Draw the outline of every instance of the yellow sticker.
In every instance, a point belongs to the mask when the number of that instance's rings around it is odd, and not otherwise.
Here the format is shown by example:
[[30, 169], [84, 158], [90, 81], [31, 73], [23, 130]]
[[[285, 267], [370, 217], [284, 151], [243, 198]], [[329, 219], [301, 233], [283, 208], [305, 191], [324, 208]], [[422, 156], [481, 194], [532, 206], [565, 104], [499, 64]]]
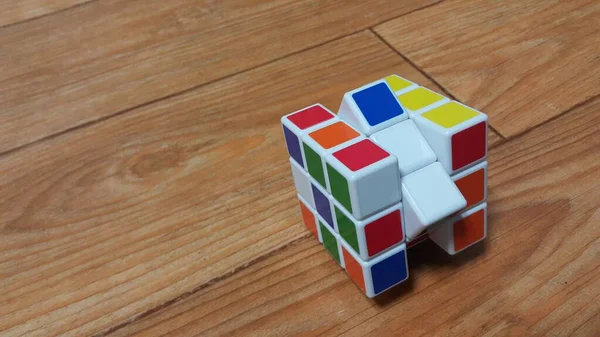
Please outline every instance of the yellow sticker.
[[435, 103], [443, 99], [443, 96], [422, 87], [416, 89], [403, 94], [398, 97], [403, 107], [413, 111], [420, 109]]
[[413, 83], [400, 77], [396, 75], [391, 75], [387, 77], [386, 76], [385, 80], [393, 91], [395, 92], [399, 90], [403, 89], [413, 84]]
[[480, 113], [472, 109], [464, 106], [456, 102], [451, 102], [441, 106], [424, 113], [421, 116], [441, 126], [446, 128], [450, 128], [454, 126], [464, 122], [476, 116]]

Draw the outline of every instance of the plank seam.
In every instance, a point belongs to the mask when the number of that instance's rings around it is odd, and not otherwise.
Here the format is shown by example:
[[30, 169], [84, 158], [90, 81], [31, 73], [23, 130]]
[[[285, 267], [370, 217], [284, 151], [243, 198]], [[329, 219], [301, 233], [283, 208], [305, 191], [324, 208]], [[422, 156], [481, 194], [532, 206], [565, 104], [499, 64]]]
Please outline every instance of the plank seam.
[[2, 25], [0, 25], [0, 29], [8, 28], [14, 26], [30, 22], [47, 17], [52, 15], [71, 10], [87, 5], [93, 2], [98, 1], [96, 0], [89, 0], [82, 3], [77, 4], [64, 8], [51, 12], [32, 17], [19, 21]]

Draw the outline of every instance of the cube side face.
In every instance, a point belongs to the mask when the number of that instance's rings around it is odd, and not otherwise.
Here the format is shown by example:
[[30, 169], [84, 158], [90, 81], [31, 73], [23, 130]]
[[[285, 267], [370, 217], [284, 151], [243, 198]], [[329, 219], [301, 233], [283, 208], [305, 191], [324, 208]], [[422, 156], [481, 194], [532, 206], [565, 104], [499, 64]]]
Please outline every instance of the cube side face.
[[484, 202], [468, 210], [441, 223], [433, 229], [429, 231], [429, 237], [439, 246], [452, 256], [483, 240], [487, 237], [487, 203]]
[[400, 203], [388, 213], [372, 221], [368, 221], [364, 227], [364, 233], [368, 256], [372, 257], [387, 250], [395, 245], [404, 241], [404, 234], [402, 216], [402, 206]]
[[359, 177], [356, 181], [356, 199], [361, 207], [356, 207], [354, 214], [357, 219], [361, 220], [374, 214], [388, 207], [401, 201], [400, 177], [396, 157], [389, 157], [370, 166], [363, 176]]
[[453, 172], [458, 171], [485, 158], [487, 154], [487, 124], [484, 120], [474, 125], [452, 135], [451, 139], [452, 155], [452, 168]]
[[483, 203], [477, 207], [465, 212], [460, 215], [459, 220], [453, 223], [453, 234], [454, 252], [457, 253], [471, 246], [480, 241], [484, 240], [487, 235], [487, 204]]
[[324, 221], [332, 230], [337, 231], [337, 227], [333, 215], [333, 198], [321, 187], [313, 180], [311, 180], [312, 193], [314, 198], [315, 204], [315, 208], [317, 212]]
[[303, 168], [305, 167], [303, 159], [302, 150], [300, 146], [300, 141], [297, 135], [292, 132], [289, 128], [282, 124], [282, 126], [284, 133], [284, 137], [287, 147], [288, 153], [293, 160]]
[[317, 223], [317, 219], [314, 211], [306, 202], [299, 193], [297, 196], [299, 200], [299, 204], [301, 209], [301, 213], [305, 227], [306, 227], [320, 243], [322, 240], [320, 229]]
[[312, 186], [310, 178], [307, 172], [303, 170], [301, 166], [294, 160], [290, 158], [290, 163], [292, 174], [292, 176], [297, 193], [303, 197], [307, 204], [311, 206], [311, 208], [315, 209], [315, 204], [313, 195], [312, 190]]
[[417, 214], [418, 209], [412, 197], [408, 192], [404, 186], [402, 187], [403, 195], [404, 224], [406, 240], [410, 241], [418, 237], [428, 227], [418, 218], [420, 218]]
[[360, 230], [359, 226], [350, 214], [346, 214], [346, 213], [339, 205], [334, 206], [336, 220], [338, 225], [338, 230], [341, 237], [356, 253], [361, 254], [364, 250], [364, 246], [361, 241], [362, 241], [360, 236], [359, 238]]
[[465, 210], [470, 208], [486, 200], [487, 198], [487, 160], [457, 174], [452, 176], [452, 178], [458, 188], [467, 201], [467, 204]]
[[406, 244], [402, 244], [383, 254], [379, 257], [371, 262], [370, 271], [374, 296], [378, 295], [394, 286], [407, 280], [409, 274], [406, 253]]
[[345, 261], [346, 271], [350, 277], [359, 288], [365, 293], [367, 293], [367, 288], [365, 278], [365, 274], [364, 267], [360, 263], [356, 257], [351, 254], [348, 250], [345, 245], [342, 245], [343, 256]]
[[339, 238], [336, 233], [333, 232], [322, 220], [317, 217], [319, 222], [319, 226], [321, 233], [322, 238], [322, 242], [325, 248], [337, 263], [342, 267], [344, 267], [344, 263], [343, 256], [341, 253], [341, 246]]

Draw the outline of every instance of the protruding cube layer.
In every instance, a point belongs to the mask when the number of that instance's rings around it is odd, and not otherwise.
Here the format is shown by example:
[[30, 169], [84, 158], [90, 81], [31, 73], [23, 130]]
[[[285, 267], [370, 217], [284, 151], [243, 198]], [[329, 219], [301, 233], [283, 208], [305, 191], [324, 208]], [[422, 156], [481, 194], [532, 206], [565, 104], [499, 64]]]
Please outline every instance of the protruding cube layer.
[[306, 171], [302, 169], [302, 167], [293, 159], [291, 158], [289, 159], [294, 183], [297, 193], [303, 197], [306, 202], [312, 209], [316, 208], [314, 200], [312, 185], [310, 177]]
[[309, 133], [304, 134], [302, 138], [304, 155], [308, 172], [320, 185], [330, 191], [327, 181], [325, 162], [325, 156], [351, 141], [355, 142], [365, 138], [361, 134], [343, 121], [338, 121], [315, 130]]
[[337, 227], [334, 216], [333, 209], [333, 205], [334, 199], [329, 193], [316, 183], [315, 179], [310, 179], [311, 181], [312, 192], [314, 199], [315, 204], [315, 208], [317, 213], [331, 229], [337, 232]]
[[395, 94], [390, 87], [386, 80], [380, 80], [346, 93], [343, 98], [338, 115], [341, 119], [345, 121], [367, 136], [408, 118], [408, 114], [404, 112]]
[[415, 115], [418, 115], [433, 109], [449, 102], [449, 99], [441, 95], [423, 87], [419, 87], [415, 89], [401, 94], [397, 96], [403, 108], [408, 114], [410, 118], [414, 118]]
[[337, 116], [320, 104], [315, 104], [282, 117], [281, 120], [284, 136], [288, 152], [291, 158], [292, 158], [303, 168], [307, 167], [306, 166], [301, 140], [303, 135], [319, 127], [338, 120]]
[[398, 164], [396, 159], [367, 138], [326, 156], [327, 168], [327, 174], [333, 197], [350, 213], [357, 219], [361, 220], [393, 204], [398, 203], [401, 199]]
[[371, 298], [404, 281], [408, 278], [408, 267], [406, 255], [406, 244], [400, 244], [369, 261], [363, 261], [346, 243], [342, 241], [342, 247], [343, 255], [347, 272], [351, 278], [366, 295]]
[[441, 220], [457, 212], [465, 207], [467, 202], [440, 163], [436, 162], [402, 178], [402, 194], [405, 217], [405, 225], [406, 235], [409, 240], [415, 238], [428, 227]]
[[299, 201], [302, 216], [305, 227], [306, 227], [320, 243], [322, 240], [320, 228], [317, 222], [316, 212], [315, 211], [300, 194], [297, 194]]
[[322, 238], [322, 242], [325, 248], [341, 267], [344, 268], [345, 266], [344, 255], [343, 257], [342, 251], [341, 240], [338, 233], [334, 232], [328, 225], [326, 225], [321, 217], [317, 215], [317, 217]]
[[392, 206], [362, 221], [357, 220], [350, 214], [345, 211], [343, 207], [336, 203], [334, 207], [335, 216], [340, 236], [361, 259], [367, 260], [396, 245], [404, 242], [403, 217], [403, 212], [401, 203]]
[[436, 161], [436, 157], [433, 151], [412, 120], [406, 120], [375, 133], [370, 137], [374, 142], [393, 155], [397, 157], [401, 176], [407, 175]]
[[486, 200], [487, 198], [487, 169], [488, 165], [486, 160], [461, 172], [452, 176], [452, 180], [453, 180], [463, 196], [466, 199], [467, 203], [465, 210]]
[[486, 158], [487, 154], [487, 116], [478, 111], [453, 101], [425, 112], [420, 115], [415, 115], [413, 120], [435, 153], [439, 161], [447, 172], [452, 175]]
[[440, 223], [429, 230], [429, 238], [448, 253], [453, 255], [465, 249], [486, 238], [487, 234], [487, 203], [484, 202], [460, 214]]

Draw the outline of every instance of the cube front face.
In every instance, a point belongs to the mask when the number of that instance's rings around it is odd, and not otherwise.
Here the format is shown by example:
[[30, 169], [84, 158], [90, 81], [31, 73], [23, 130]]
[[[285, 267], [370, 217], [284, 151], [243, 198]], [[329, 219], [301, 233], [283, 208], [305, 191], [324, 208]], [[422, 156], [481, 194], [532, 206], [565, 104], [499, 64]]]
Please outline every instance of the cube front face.
[[404, 241], [403, 215], [402, 204], [399, 203], [372, 216], [362, 221], [357, 221], [341, 207], [338, 205], [334, 206], [336, 220], [338, 227], [338, 231], [341, 237], [354, 252], [364, 260], [367, 260], [388, 249]]
[[401, 244], [369, 261], [362, 261], [342, 240], [342, 254], [344, 258], [347, 273], [357, 286], [370, 298], [378, 295], [392, 287], [407, 280], [409, 274], [406, 253], [406, 244]]
[[487, 116], [481, 113], [396, 75], [392, 75], [344, 94], [337, 117], [321, 105], [317, 104], [282, 117], [281, 121], [304, 226], [320, 241], [332, 257], [368, 297], [373, 297], [408, 279], [406, 249], [428, 238], [453, 255], [484, 239], [487, 234]]

